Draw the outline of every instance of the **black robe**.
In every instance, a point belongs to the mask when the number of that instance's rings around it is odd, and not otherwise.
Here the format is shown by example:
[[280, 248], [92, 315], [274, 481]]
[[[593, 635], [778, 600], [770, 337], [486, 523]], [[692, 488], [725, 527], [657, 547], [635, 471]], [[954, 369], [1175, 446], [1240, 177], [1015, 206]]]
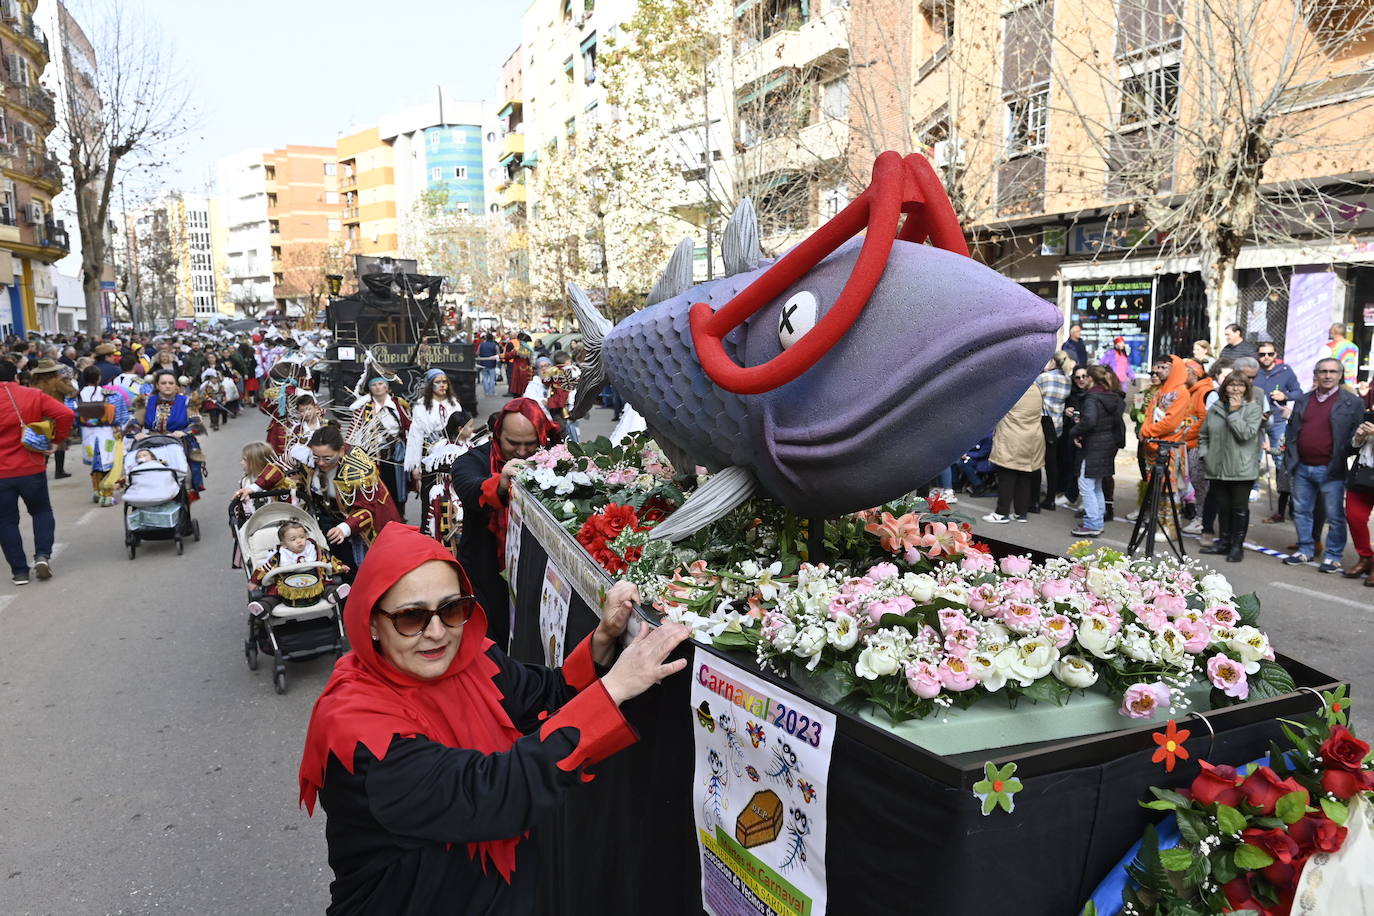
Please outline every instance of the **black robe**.
[[[575, 751], [595, 763], [634, 740], [633, 733], [598, 681], [588, 684], [572, 703], [576, 686], [607, 671], [591, 662], [590, 637], [571, 654], [561, 671], [519, 663], [494, 646], [487, 653], [501, 669], [494, 679], [504, 698], [501, 705], [524, 736], [507, 752], [489, 755], [435, 743], [422, 735], [394, 738], [381, 762], [359, 743], [352, 774], [331, 753], [318, 799], [328, 816], [326, 828], [330, 864], [336, 876], [331, 886], [330, 916], [477, 916], [511, 916], [533, 911], [541, 868], [534, 838], [527, 835], [516, 848], [516, 865], [509, 884], [493, 864], [472, 859], [466, 843], [524, 835], [562, 803], [567, 792], [584, 781], [581, 768], [566, 771], [557, 765]], [[537, 731], [546, 714], [561, 709], [551, 728]]]
[[509, 646], [510, 628], [510, 601], [507, 583], [500, 573], [505, 559], [498, 552], [498, 541], [488, 526], [493, 511], [481, 503], [481, 485], [493, 476], [490, 469], [492, 443], [488, 442], [471, 449], [456, 459], [452, 469], [453, 486], [462, 503], [464, 518], [457, 556], [470, 578], [476, 595], [487, 613], [488, 637], [503, 648]]

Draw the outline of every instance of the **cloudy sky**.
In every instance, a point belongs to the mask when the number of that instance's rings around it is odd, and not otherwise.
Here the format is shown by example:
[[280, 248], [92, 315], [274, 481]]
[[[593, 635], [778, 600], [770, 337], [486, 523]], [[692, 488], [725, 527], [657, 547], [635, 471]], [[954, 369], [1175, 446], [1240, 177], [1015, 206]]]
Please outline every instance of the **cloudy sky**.
[[[121, 0], [160, 26], [168, 43], [174, 47], [192, 83], [200, 124], [185, 153], [180, 184], [198, 191], [217, 158], [251, 147], [274, 147], [289, 143], [330, 145], [347, 127], [433, 98], [436, 86], [443, 84], [454, 98], [496, 101], [500, 66], [519, 41], [519, 17], [528, 4], [522, 0], [238, 0], [229, 3], [199, 0]], [[99, 20], [89, 11], [114, 0], [68, 0], [77, 18]]]

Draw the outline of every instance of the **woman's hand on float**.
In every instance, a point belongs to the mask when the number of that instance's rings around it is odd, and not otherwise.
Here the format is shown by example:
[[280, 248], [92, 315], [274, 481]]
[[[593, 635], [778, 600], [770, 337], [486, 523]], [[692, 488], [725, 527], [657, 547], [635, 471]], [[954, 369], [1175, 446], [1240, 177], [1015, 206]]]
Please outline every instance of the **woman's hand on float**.
[[641, 694], [663, 679], [684, 669], [688, 662], [684, 658], [665, 663], [664, 659], [680, 644], [691, 636], [691, 629], [680, 624], [668, 623], [656, 628], [643, 627], [637, 636], [621, 654], [608, 674], [602, 678], [602, 683], [613, 701], [619, 704]]
[[615, 662], [615, 645], [625, 631], [635, 606], [641, 602], [639, 590], [633, 583], [623, 580], [614, 584], [606, 594], [603, 603], [600, 623], [593, 632], [591, 649], [595, 662], [604, 667]]

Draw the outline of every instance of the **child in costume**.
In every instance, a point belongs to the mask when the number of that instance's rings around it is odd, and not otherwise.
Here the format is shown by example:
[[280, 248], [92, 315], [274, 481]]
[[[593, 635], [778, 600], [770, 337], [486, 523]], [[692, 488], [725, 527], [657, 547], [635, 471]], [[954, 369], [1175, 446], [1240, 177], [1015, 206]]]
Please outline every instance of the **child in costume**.
[[[325, 562], [329, 564], [329, 570], [319, 570], [322, 582], [325, 575], [341, 575], [351, 569], [311, 540], [305, 526], [298, 522], [287, 520], [278, 527], [279, 549], [264, 563], [255, 569], [250, 580], [250, 588], [256, 596], [247, 607], [254, 616], [264, 616], [285, 599], [311, 596], [292, 594], [294, 587], [282, 581], [284, 577], [276, 577], [264, 587], [263, 581], [272, 570], [303, 564]], [[336, 604], [347, 596], [348, 585], [322, 585], [323, 592], [331, 596]]]

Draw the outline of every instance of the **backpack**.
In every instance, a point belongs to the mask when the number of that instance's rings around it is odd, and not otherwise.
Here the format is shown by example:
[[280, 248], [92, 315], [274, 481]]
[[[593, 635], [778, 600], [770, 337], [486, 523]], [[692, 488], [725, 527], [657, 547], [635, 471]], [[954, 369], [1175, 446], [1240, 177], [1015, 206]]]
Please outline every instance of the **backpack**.
[[106, 425], [113, 425], [115, 421], [115, 407], [107, 400], [99, 401], [83, 401], [78, 403], [76, 407], [76, 414], [78, 422], [83, 426], [92, 427]]

